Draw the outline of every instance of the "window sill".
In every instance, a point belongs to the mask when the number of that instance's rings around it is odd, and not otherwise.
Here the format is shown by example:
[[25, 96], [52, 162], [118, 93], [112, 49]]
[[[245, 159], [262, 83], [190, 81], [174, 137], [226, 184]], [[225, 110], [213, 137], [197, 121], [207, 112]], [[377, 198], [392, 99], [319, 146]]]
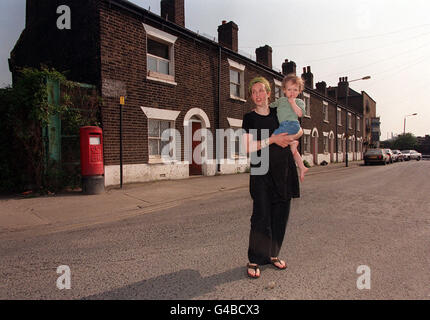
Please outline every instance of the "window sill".
[[248, 101], [242, 98], [231, 95], [230, 94], [230, 99], [243, 102], [247, 103], [246, 102]]
[[322, 121], [328, 124], [330, 122], [328, 120], [324, 120]]
[[176, 86], [178, 84], [174, 81], [174, 77], [170, 75], [167, 75], [151, 71], [148, 71], [147, 78], [149, 80], [155, 81], [159, 82]]
[[155, 164], [153, 165], [160, 164], [174, 164], [178, 162], [177, 160], [170, 160], [166, 159], [164, 160], [161, 158], [149, 158], [148, 160], [148, 164]]
[[309, 115], [304, 115], [303, 117], [311, 119], [311, 116]]

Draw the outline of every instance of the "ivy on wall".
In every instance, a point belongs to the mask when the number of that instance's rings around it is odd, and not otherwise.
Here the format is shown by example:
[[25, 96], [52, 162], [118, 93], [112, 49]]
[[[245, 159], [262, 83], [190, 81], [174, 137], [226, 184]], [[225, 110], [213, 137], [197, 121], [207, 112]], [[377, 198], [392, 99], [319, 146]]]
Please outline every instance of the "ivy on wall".
[[[0, 127], [1, 131], [0, 140], [0, 190], [11, 192], [23, 191], [30, 189], [42, 193], [56, 191], [70, 185], [75, 186], [80, 180], [78, 171], [72, 174], [64, 172], [62, 165], [49, 160], [42, 130], [49, 125], [53, 115], [59, 115], [65, 133], [78, 135], [80, 126], [91, 125], [99, 125], [99, 108], [101, 101], [95, 90], [82, 89], [79, 84], [67, 80], [64, 75], [53, 69], [42, 68], [41, 70], [30, 68], [23, 68], [15, 79], [14, 86], [0, 89]], [[47, 79], [59, 82], [61, 90], [59, 102], [54, 104], [48, 97]]]

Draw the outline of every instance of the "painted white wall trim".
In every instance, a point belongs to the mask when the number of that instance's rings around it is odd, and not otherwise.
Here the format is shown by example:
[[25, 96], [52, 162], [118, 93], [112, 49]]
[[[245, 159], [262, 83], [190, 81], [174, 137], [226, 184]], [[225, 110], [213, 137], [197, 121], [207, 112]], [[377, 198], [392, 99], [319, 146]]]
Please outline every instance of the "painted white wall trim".
[[244, 71], [245, 69], [245, 65], [243, 65], [232, 60], [228, 58], [229, 59], [227, 59], [230, 66], [231, 67], [232, 67], [241, 71]]
[[190, 121], [193, 116], [196, 116], [203, 120], [203, 127], [208, 128], [210, 128], [210, 123], [209, 118], [205, 112], [202, 109], [198, 108], [191, 108], [185, 115], [183, 125], [186, 126], [188, 126]]
[[177, 37], [165, 32], [155, 28], [146, 24], [142, 23], [144, 27], [146, 33], [150, 36], [163, 40], [172, 44], [176, 43]]
[[241, 128], [242, 126], [242, 122], [244, 122], [240, 119], [231, 118], [227, 117], [227, 120], [230, 126], [230, 127], [234, 127]]
[[171, 121], [175, 121], [180, 113], [180, 111], [167, 110], [163, 109], [154, 108], [146, 107], [141, 107], [142, 110], [148, 118], [153, 119], [167, 120]]

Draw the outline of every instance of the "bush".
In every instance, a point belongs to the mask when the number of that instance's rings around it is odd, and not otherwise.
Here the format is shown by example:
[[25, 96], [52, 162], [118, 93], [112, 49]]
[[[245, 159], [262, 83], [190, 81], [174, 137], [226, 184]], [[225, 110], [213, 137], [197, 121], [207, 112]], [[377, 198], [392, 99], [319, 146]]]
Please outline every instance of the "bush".
[[311, 167], [307, 160], [303, 160], [303, 163], [305, 167], [310, 168]]

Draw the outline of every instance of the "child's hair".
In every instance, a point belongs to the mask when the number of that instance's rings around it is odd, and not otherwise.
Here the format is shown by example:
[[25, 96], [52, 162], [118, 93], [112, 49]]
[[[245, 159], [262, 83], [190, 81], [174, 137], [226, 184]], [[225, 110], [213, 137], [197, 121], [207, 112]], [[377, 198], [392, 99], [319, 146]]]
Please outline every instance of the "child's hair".
[[271, 87], [269, 81], [263, 77], [259, 76], [260, 77], [256, 77], [251, 80], [249, 86], [249, 94], [252, 94], [252, 88], [254, 84], [258, 83], [262, 83], [265, 87], [267, 93], [270, 93], [271, 91]]
[[304, 83], [303, 79], [299, 77], [294, 74], [287, 74], [289, 75], [285, 76], [282, 82], [282, 88], [286, 88], [286, 86], [288, 82], [292, 82], [294, 84], [298, 85], [300, 94], [304, 89]]

